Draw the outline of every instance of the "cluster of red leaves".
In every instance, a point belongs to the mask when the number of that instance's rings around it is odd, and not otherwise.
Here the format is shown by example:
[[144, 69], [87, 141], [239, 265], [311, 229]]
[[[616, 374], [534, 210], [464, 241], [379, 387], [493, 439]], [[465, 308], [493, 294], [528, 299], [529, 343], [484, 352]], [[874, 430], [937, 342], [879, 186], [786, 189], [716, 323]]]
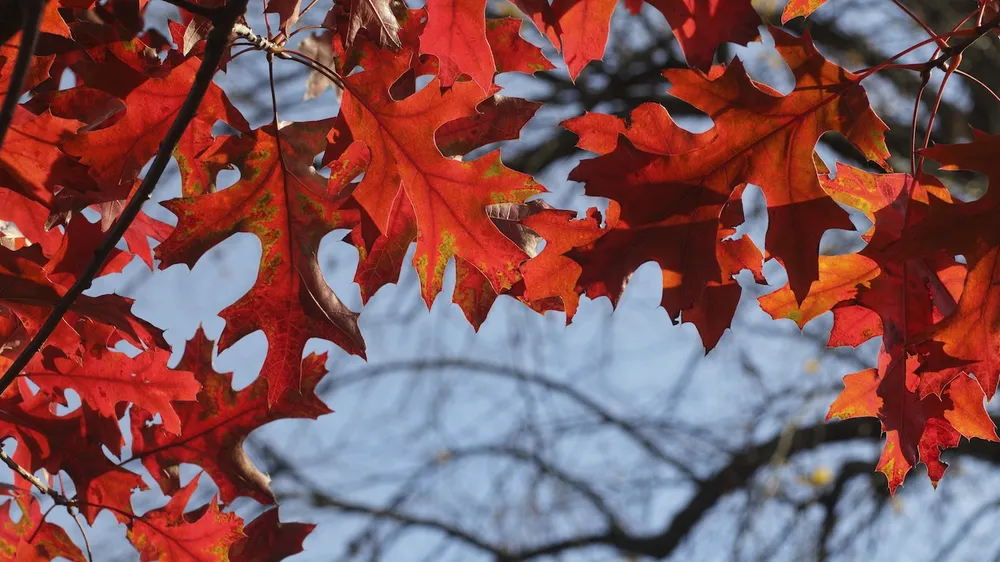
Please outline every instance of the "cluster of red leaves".
[[[182, 197], [164, 204], [178, 219], [173, 227], [141, 214], [100, 273], [116, 273], [136, 255], [150, 266], [194, 265], [205, 252], [237, 231], [255, 234], [263, 245], [257, 281], [248, 293], [224, 311], [220, 351], [256, 329], [265, 332], [269, 348], [259, 379], [240, 392], [211, 368], [212, 344], [199, 333], [172, 370], [166, 344], [155, 327], [131, 314], [131, 301], [116, 295], [78, 298], [16, 383], [0, 394], [0, 436], [17, 440], [16, 463], [30, 471], [64, 472], [75, 484], [75, 505], [89, 522], [106, 509], [123, 523], [142, 560], [278, 560], [298, 550], [311, 525], [280, 523], [275, 508], [248, 523], [221, 509], [240, 496], [274, 504], [267, 478], [245, 455], [241, 443], [256, 427], [280, 418], [315, 418], [329, 411], [313, 392], [325, 372], [323, 356], [302, 357], [309, 338], [324, 338], [359, 356], [365, 348], [356, 316], [325, 283], [317, 258], [320, 240], [334, 229], [346, 229], [361, 258], [356, 277], [364, 301], [397, 278], [411, 242], [423, 297], [429, 305], [442, 290], [445, 268], [453, 258], [458, 269], [454, 300], [477, 328], [501, 293], [540, 311], [562, 310], [571, 321], [582, 295], [618, 300], [633, 271], [651, 260], [662, 270], [662, 304], [673, 320], [694, 323], [710, 350], [730, 325], [742, 292], [734, 276], [746, 268], [762, 284], [764, 254], [747, 236], [735, 237], [747, 184], [760, 186], [768, 205], [767, 254], [786, 267], [789, 285], [760, 299], [765, 311], [801, 325], [832, 309], [835, 322], [829, 345], [855, 345], [883, 335], [879, 367], [851, 375], [830, 416], [877, 416], [888, 434], [881, 466], [893, 490], [920, 459], [936, 483], [944, 469], [939, 449], [956, 446], [961, 436], [997, 439], [982, 399], [994, 395], [1000, 375], [1000, 294], [993, 291], [1000, 268], [1000, 237], [991, 226], [1000, 209], [997, 190], [975, 203], [954, 203], [935, 177], [871, 173], [847, 167], [817, 170], [814, 145], [825, 132], [837, 132], [888, 173], [885, 126], [872, 110], [858, 76], [830, 62], [804, 37], [771, 28], [775, 46], [795, 80], [787, 96], [750, 79], [740, 62], [711, 66], [720, 43], [754, 41], [761, 21], [748, 0], [649, 0], [664, 14], [692, 68], [666, 71], [673, 95], [712, 117], [714, 127], [697, 135], [680, 128], [660, 104], [640, 105], [627, 119], [590, 113], [563, 123], [596, 158], [583, 161], [568, 177], [611, 204], [582, 218], [529, 199], [545, 190], [530, 177], [505, 167], [497, 151], [466, 159], [468, 152], [517, 136], [540, 104], [497, 95], [495, 76], [502, 72], [530, 73], [553, 68], [537, 48], [520, 37], [518, 20], [485, 17], [485, 0], [429, 0], [425, 9], [405, 10], [382, 0], [356, 0], [332, 6], [321, 31], [302, 41], [299, 50], [328, 65], [309, 77], [309, 96], [321, 93], [331, 72], [343, 77], [340, 110], [332, 119], [252, 128], [214, 83], [173, 153], [181, 173]], [[182, 11], [186, 23], [171, 22], [170, 38], [142, 27], [146, 0], [52, 0], [47, 6], [29, 73], [0, 153], [0, 218], [18, 229], [0, 231], [0, 368], [6, 368], [81, 274], [106, 230], [113, 224], [194, 83], [208, 21]], [[561, 53], [574, 79], [589, 61], [602, 58], [615, 0], [514, 0], [516, 4]], [[16, 524], [4, 514], [0, 559], [16, 549], [18, 560], [83, 559], [63, 530], [45, 521], [23, 482], [9, 492], [22, 515]], [[995, 157], [1000, 138], [980, 135], [969, 145], [935, 147], [922, 154], [949, 167], [981, 170], [1000, 181]], [[826, 230], [853, 228], [842, 205], [861, 210], [875, 223], [858, 255], [819, 256], [819, 242]], [[139, 460], [171, 500], [163, 507], [138, 516], [130, 498], [144, 483], [127, 465]], [[178, 465], [198, 464], [220, 491], [203, 506], [187, 509], [198, 479], [181, 486]], [[266, 11], [280, 17], [280, 39], [291, 35], [301, 7], [296, 0], [269, 0]], [[20, 39], [14, 28], [0, 49], [0, 94], [9, 88]], [[791, 0], [783, 17], [805, 16], [823, 1]], [[214, 176], [227, 167], [240, 169], [241, 180], [220, 191]], [[128, 415], [132, 448], [126, 456], [119, 421]], [[68, 388], [81, 397], [81, 407], [62, 414]], [[135, 357], [111, 350], [122, 341], [140, 349]], [[322, 152], [329, 179], [316, 172], [312, 157]], [[217, 121], [226, 122], [236, 134], [212, 136]], [[82, 212], [97, 209], [102, 220], [92, 224]], [[625, 0], [626, 8], [636, 13], [643, 2]], [[434, 76], [418, 91], [417, 77]], [[59, 89], [69, 72], [73, 87]]]

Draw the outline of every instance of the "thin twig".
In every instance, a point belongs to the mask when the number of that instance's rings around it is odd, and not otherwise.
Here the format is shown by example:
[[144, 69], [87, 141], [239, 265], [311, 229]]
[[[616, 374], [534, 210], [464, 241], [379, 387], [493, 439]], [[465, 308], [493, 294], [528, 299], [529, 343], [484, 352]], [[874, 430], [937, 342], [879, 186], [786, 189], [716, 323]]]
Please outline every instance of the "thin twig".
[[261, 36], [254, 33], [252, 29], [238, 22], [233, 29], [233, 35], [250, 43], [255, 49], [260, 50], [274, 57], [299, 63], [321, 74], [340, 88], [344, 88], [343, 80], [336, 71], [314, 58], [292, 49], [286, 49], [274, 41]]
[[79, 518], [79, 514], [74, 508], [68, 508], [75, 522], [83, 537], [87, 558], [89, 562], [93, 562], [93, 556], [91, 547], [88, 536]]
[[70, 288], [58, 301], [44, 323], [0, 379], [0, 394], [7, 388], [40, 349], [78, 297], [89, 288], [122, 237], [149, 198], [172, 156], [173, 151], [188, 125], [194, 118], [228, 46], [232, 30], [237, 20], [245, 11], [248, 0], [229, 0], [222, 9], [214, 14], [213, 27], [208, 36], [204, 55], [191, 88], [173, 123], [162, 141], [152, 164], [132, 198], [95, 252], [87, 267]]
[[998, 102], [1000, 102], [1000, 96], [995, 92], [986, 84], [976, 77], [966, 72], [956, 68], [955, 73], [964, 77], [983, 88], [984, 90]]
[[954, 58], [959, 56], [973, 44], [986, 34], [1000, 26], [1000, 13], [997, 16], [986, 22], [977, 26], [971, 35], [967, 36], [964, 40], [960, 41], [941, 50], [941, 54], [927, 62], [925, 67], [928, 72], [936, 68], [947, 69], [943, 66]]
[[342, 77], [333, 69], [314, 58], [298, 51], [291, 50], [284, 51], [294, 57], [290, 60], [294, 60], [321, 74], [340, 88], [345, 90], [345, 86]]
[[0, 146], [1, 148], [7, 131], [13, 119], [14, 113], [21, 95], [21, 90], [26, 82], [32, 58], [37, 44], [42, 17], [48, 0], [22, 0], [20, 3], [23, 16], [20, 44], [2, 107], [0, 107]]
[[283, 59], [288, 60], [292, 60], [292, 58], [281, 46], [265, 37], [255, 34], [251, 28], [241, 23], [236, 23], [233, 27], [232, 33], [237, 37], [246, 40], [257, 49], [261, 50]]
[[53, 499], [57, 505], [70, 506], [75, 505], [75, 500], [72, 500], [49, 486], [39, 478], [20, 465], [15, 461], [0, 447], [0, 460], [16, 473], [40, 491], [42, 494], [47, 495]]
[[925, 22], [918, 16], [908, 8], [899, 0], [891, 0], [893, 4], [894, 4], [916, 23], [932, 38], [937, 42], [938, 46], [943, 48], [947, 45], [942, 38]]

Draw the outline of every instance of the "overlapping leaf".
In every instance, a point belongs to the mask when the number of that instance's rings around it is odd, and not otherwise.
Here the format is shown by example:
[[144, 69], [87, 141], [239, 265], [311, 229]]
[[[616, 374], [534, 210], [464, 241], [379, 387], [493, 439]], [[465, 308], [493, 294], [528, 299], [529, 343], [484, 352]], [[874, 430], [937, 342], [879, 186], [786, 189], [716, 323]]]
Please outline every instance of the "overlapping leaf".
[[518, 268], [527, 256], [487, 219], [487, 206], [501, 203], [519, 203], [543, 190], [531, 177], [511, 171], [501, 163], [498, 151], [471, 161], [460, 161], [444, 157], [434, 142], [434, 132], [447, 122], [476, 114], [476, 108], [487, 96], [472, 82], [458, 82], [443, 93], [436, 79], [416, 93], [400, 101], [393, 100], [389, 88], [411, 66], [406, 47], [401, 54], [391, 57], [383, 55], [367, 69], [346, 79], [346, 90], [341, 111], [353, 138], [364, 143], [371, 150], [371, 163], [353, 195], [383, 234], [389, 234], [401, 192], [415, 214], [417, 247], [414, 261], [421, 283], [422, 294], [428, 306], [441, 289], [445, 267], [452, 256], [463, 259], [485, 276], [495, 291], [505, 290], [519, 279]]
[[[691, 66], [706, 69], [711, 65], [716, 51], [722, 43], [732, 42], [744, 45], [758, 37], [757, 26], [762, 22], [748, 0], [647, 0], [666, 17], [682, 50]], [[575, 79], [589, 62], [603, 57], [612, 15], [618, 0], [556, 0], [550, 6], [543, 0], [524, 0], [515, 4], [522, 10], [562, 53], [571, 78]], [[643, 4], [642, 0], [625, 0], [625, 4], [632, 13], [639, 13]]]
[[199, 482], [197, 477], [173, 495], [164, 507], [150, 511], [142, 516], [131, 519], [128, 524], [128, 538], [139, 553], [141, 562], [228, 562], [229, 550], [232, 545], [243, 538], [243, 520], [234, 513], [222, 513], [214, 496], [203, 509], [185, 514], [186, 507]]
[[793, 292], [799, 301], [805, 297], [812, 282], [818, 278], [819, 241], [825, 231], [832, 228], [852, 229], [846, 215], [823, 190], [812, 158], [818, 138], [830, 130], [841, 133], [869, 159], [885, 167], [888, 154], [884, 141], [885, 124], [873, 113], [858, 77], [828, 61], [816, 50], [808, 34], [799, 39], [778, 30], [772, 30], [776, 48], [788, 65], [795, 80], [795, 88], [786, 96], [749, 79], [738, 61], [709, 75], [687, 70], [674, 70], [664, 73], [673, 85], [671, 94], [689, 103], [712, 117], [714, 138], [689, 154], [667, 160], [672, 180], [699, 184], [723, 194], [742, 182], [760, 185], [767, 201], [769, 223], [765, 245], [768, 251], [786, 267]]
[[821, 274], [802, 303], [797, 306], [788, 286], [760, 299], [762, 307], [773, 316], [791, 318], [801, 325], [831, 309], [835, 312], [831, 344], [855, 345], [880, 333], [884, 335], [878, 368], [846, 376], [844, 391], [831, 408], [830, 415], [843, 418], [863, 416], [878, 417], [888, 435], [879, 467], [889, 480], [890, 492], [895, 490], [918, 460], [927, 464], [932, 483], [940, 479], [946, 466], [940, 460], [940, 449], [957, 446], [960, 436], [996, 439], [993, 426], [983, 406], [983, 398], [990, 396], [959, 370], [934, 368], [941, 360], [940, 350], [928, 348], [925, 339], [955, 308], [955, 296], [960, 293], [964, 276], [955, 271], [963, 269], [949, 255], [930, 251], [924, 257], [902, 258], [890, 251], [909, 230], [917, 228], [928, 218], [929, 203], [948, 194], [928, 176], [922, 185], [906, 174], [875, 175], [839, 164], [836, 178], [824, 180], [824, 185], [837, 200], [856, 206], [875, 221], [872, 231], [863, 235], [869, 245], [858, 254], [821, 257]]
[[[85, 562], [86, 558], [81, 550], [69, 537], [63, 528], [44, 519], [38, 500], [28, 492], [16, 493], [5, 501], [7, 509], [0, 513], [0, 558], [20, 562], [47, 562], [56, 558], [60, 558], [74, 562]], [[13, 515], [15, 508], [20, 512], [19, 519], [15, 522]]]
[[[130, 92], [124, 100], [127, 109], [124, 117], [110, 127], [81, 134], [63, 144], [64, 150], [87, 166], [91, 177], [96, 181], [103, 194], [96, 202], [126, 198], [133, 183], [144, 165], [156, 152], [160, 142], [173, 121], [193, 83], [199, 60], [191, 58], [169, 71], [166, 76], [150, 78]], [[196, 118], [186, 130], [182, 145], [190, 149], [182, 158], [193, 159], [212, 143], [211, 129], [219, 119], [243, 131], [250, 129], [245, 120], [232, 106], [220, 88], [213, 84], [201, 104]]]
[[320, 240], [335, 228], [350, 228], [359, 220], [357, 212], [339, 207], [325, 181], [312, 167], [312, 157], [323, 150], [330, 121], [291, 124], [280, 129], [272, 124], [230, 141], [231, 157], [243, 171], [241, 180], [228, 189], [169, 201], [164, 204], [179, 218], [175, 232], [155, 250], [163, 268], [180, 262], [191, 267], [208, 249], [237, 232], [253, 233], [261, 242], [262, 252], [257, 282], [248, 294], [220, 313], [228, 323], [219, 341], [222, 350], [260, 328], [268, 338], [268, 350], [261, 376], [269, 382], [268, 398], [272, 405], [289, 392], [296, 392], [300, 389], [302, 353], [307, 340], [314, 337], [330, 340], [352, 353], [363, 354], [364, 345], [357, 323], [357, 315], [342, 303], [325, 281], [317, 259]]
[[314, 418], [330, 412], [314, 393], [315, 386], [326, 373], [324, 356], [310, 355], [302, 363], [302, 390], [286, 394], [281, 403], [268, 407], [269, 386], [266, 380], [259, 378], [241, 391], [233, 391], [231, 374], [217, 374], [212, 367], [212, 345], [199, 330], [188, 344], [178, 369], [192, 372], [202, 387], [195, 402], [181, 403], [174, 405], [183, 430], [179, 435], [172, 433], [166, 425], [147, 425], [152, 416], [149, 412], [134, 413], [132, 420], [133, 459], [140, 459], [167, 494], [176, 493], [180, 488], [176, 467], [183, 462], [201, 466], [218, 486], [221, 499], [228, 504], [238, 496], [249, 496], [263, 503], [272, 503], [274, 499], [268, 484], [269, 478], [254, 465], [242, 448], [243, 442], [252, 431], [274, 420], [288, 418]]
[[[604, 257], [585, 269], [582, 283], [591, 296], [607, 295], [616, 300], [629, 274], [645, 261], [657, 260], [663, 272], [664, 293], [662, 303], [673, 318], [683, 310], [693, 310], [706, 287], [732, 278], [723, 274], [715, 252], [723, 208], [739, 205], [732, 197], [739, 186], [750, 182], [762, 186], [768, 205], [769, 223], [766, 244], [769, 253], [781, 261], [788, 271], [795, 302], [803, 299], [819, 273], [817, 257], [821, 235], [829, 228], [851, 228], [847, 216], [822, 189], [813, 161], [814, 143], [829, 129], [844, 134], [870, 158], [883, 164], [887, 154], [882, 137], [886, 127], [872, 112], [857, 77], [830, 63], [815, 50], [808, 36], [797, 39], [775, 29], [775, 42], [797, 82], [792, 92], [784, 96], [749, 79], [738, 62], [707, 75], [692, 71], [667, 71], [673, 86], [671, 93], [710, 115], [715, 123], [714, 128], [697, 136], [678, 128], [658, 106], [648, 105], [636, 109], [629, 124], [613, 118], [590, 115], [570, 121], [564, 125], [581, 136], [579, 146], [607, 155], [582, 163], [570, 177], [585, 182], [588, 194], [608, 197], [621, 204], [621, 226], [616, 226], [594, 246], [605, 247]], [[588, 268], [600, 277], [587, 279]]]

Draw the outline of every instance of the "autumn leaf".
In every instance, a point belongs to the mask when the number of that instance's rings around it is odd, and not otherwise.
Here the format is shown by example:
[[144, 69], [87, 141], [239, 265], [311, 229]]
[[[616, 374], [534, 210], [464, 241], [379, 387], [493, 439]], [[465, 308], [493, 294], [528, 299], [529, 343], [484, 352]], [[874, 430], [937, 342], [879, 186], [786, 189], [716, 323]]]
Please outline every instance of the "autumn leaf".
[[554, 46], [560, 49], [572, 80], [576, 79], [588, 63], [603, 57], [610, 28], [610, 20], [618, 0], [554, 0], [551, 8], [559, 26], [542, 29]]
[[503, 97], [497, 94], [486, 99], [477, 106], [477, 113], [454, 120], [444, 124], [436, 131], [435, 141], [444, 156], [463, 155], [491, 143], [517, 139], [521, 130], [540, 108], [542, 104], [518, 98]]
[[437, 56], [439, 63], [438, 76], [442, 87], [450, 87], [461, 74], [467, 75], [484, 91], [490, 90], [494, 73], [496, 68], [490, 46], [486, 34], [486, 21], [485, 16], [486, 0], [428, 0], [426, 7], [428, 20], [421, 36], [421, 53]]
[[122, 438], [116, 422], [109, 427], [116, 433], [114, 442], [102, 442], [97, 435], [108, 437], [107, 428], [98, 428], [89, 423], [82, 410], [78, 409], [66, 415], [56, 415], [52, 397], [47, 393], [32, 394], [24, 378], [20, 383], [6, 391], [0, 399], [0, 438], [14, 437], [19, 444], [12, 458], [21, 466], [33, 473], [42, 468], [54, 474], [64, 470], [73, 481], [80, 504], [80, 511], [91, 525], [101, 509], [110, 509], [116, 514], [131, 513], [131, 495], [133, 490], [146, 488], [141, 477], [119, 466], [108, 458], [103, 451], [103, 445], [113, 446]]
[[516, 72], [531, 74], [541, 71], [553, 69], [554, 65], [546, 59], [539, 48], [523, 39], [520, 35], [521, 20], [514, 18], [495, 18], [486, 20], [486, 36], [490, 46], [495, 64], [497, 73]]
[[944, 320], [934, 325], [931, 343], [937, 343], [944, 355], [936, 355], [928, 360], [922, 378], [924, 393], [939, 393], [942, 386], [965, 373], [974, 374], [989, 400], [995, 394], [1000, 376], [1000, 291], [996, 290], [1000, 276], [1000, 247], [992, 246], [966, 256], [970, 266], [964, 288], [956, 310]]
[[499, 203], [519, 203], [544, 189], [528, 176], [511, 171], [502, 164], [497, 150], [472, 161], [458, 161], [444, 157], [434, 143], [433, 132], [449, 121], [476, 114], [476, 106], [487, 96], [472, 82], [457, 82], [443, 94], [437, 80], [402, 101], [393, 100], [389, 92], [390, 85], [409, 68], [409, 56], [383, 57], [374, 68], [348, 77], [341, 111], [353, 137], [371, 149], [371, 165], [353, 195], [383, 233], [388, 231], [394, 203], [401, 188], [412, 205], [417, 226], [417, 247], [414, 259], [425, 301], [429, 306], [441, 289], [445, 267], [453, 256], [463, 258], [484, 274], [496, 291], [501, 291], [511, 286], [519, 277], [517, 268], [524, 259], [523, 253], [486, 219], [486, 206]]
[[225, 562], [229, 560], [229, 550], [232, 545], [243, 538], [243, 523], [241, 518], [233, 513], [221, 513], [214, 496], [200, 517], [194, 518], [185, 514], [185, 509], [198, 484], [199, 475], [172, 496], [164, 507], [150, 511], [129, 521], [128, 538], [139, 553], [141, 562]]
[[[968, 274], [954, 313], [936, 325], [930, 339], [941, 353], [928, 359], [924, 376], [928, 381], [925, 392], [937, 392], [943, 384], [964, 372], [973, 373], [989, 399], [995, 394], [1000, 376], [1000, 329], [995, 278], [997, 274], [997, 255], [1000, 238], [996, 234], [995, 224], [1000, 212], [1000, 197], [995, 186], [1000, 184], [1000, 168], [996, 167], [995, 150], [1000, 144], [1000, 137], [977, 132], [973, 142], [959, 145], [940, 145], [923, 151], [924, 155], [940, 162], [944, 170], [966, 169], [984, 172], [990, 180], [990, 188], [984, 197], [974, 202], [948, 204], [940, 198], [930, 198], [927, 218], [920, 223], [908, 226], [895, 243], [885, 249], [889, 255], [907, 257], [929, 255], [943, 251], [949, 254], [962, 254], [968, 262]], [[944, 298], [948, 292], [939, 290]]]
[[[758, 37], [757, 26], [762, 22], [748, 0], [649, 0], [650, 4], [666, 17], [682, 50], [691, 66], [705, 70], [711, 65], [716, 51], [722, 43], [732, 42], [744, 45]], [[514, 2], [562, 53], [571, 79], [575, 80], [590, 61], [602, 59], [609, 34], [611, 17], [618, 0], [555, 0], [548, 11], [544, 2], [540, 0]], [[643, 0], [625, 0], [626, 7], [636, 15], [641, 9]]]
[[51, 357], [47, 370], [28, 370], [24, 374], [43, 389], [74, 390], [86, 406], [106, 417], [117, 420], [116, 406], [122, 403], [130, 403], [161, 416], [166, 431], [176, 434], [181, 433], [181, 422], [171, 402], [194, 400], [201, 387], [190, 372], [165, 368], [171, 353], [154, 349], [142, 353], [133, 359], [122, 353], [103, 352], [99, 355], [88, 353], [84, 355], [82, 365], [75, 360], [65, 357]]
[[[572, 211], [546, 210], [525, 218], [521, 223], [546, 240], [545, 248], [536, 256], [523, 264], [521, 268], [525, 285], [524, 297], [530, 301], [553, 297], [561, 298], [566, 313], [567, 323], [571, 321], [578, 307], [579, 299], [577, 284], [584, 268], [565, 254], [577, 247], [590, 245], [606, 233], [601, 224], [601, 215], [592, 207], [584, 218], [577, 220]], [[617, 203], [612, 202], [608, 212], [609, 224], [614, 223], [618, 215]]]
[[298, 20], [301, 4], [301, 0], [268, 0], [264, 13], [266, 14], [271, 13], [278, 14], [280, 28], [288, 36], [291, 29]]
[[670, 161], [676, 179], [702, 184], [717, 190], [725, 190], [744, 182], [760, 185], [767, 201], [769, 225], [764, 247], [786, 267], [793, 293], [799, 301], [805, 298], [810, 285], [818, 276], [817, 256], [820, 238], [830, 228], [852, 229], [847, 216], [823, 190], [813, 163], [813, 154], [817, 140], [827, 131], [839, 131], [869, 159], [885, 167], [888, 154], [883, 140], [886, 127], [871, 109], [858, 77], [826, 60], [815, 48], [808, 34], [799, 39], [772, 28], [776, 48], [790, 68], [795, 81], [795, 88], [785, 97], [768, 87], [750, 80], [739, 61], [709, 75], [687, 70], [669, 70], [665, 74], [672, 84], [671, 95], [690, 103], [713, 119], [715, 139], [684, 158], [685, 166], [680, 168], [680, 158]]
[[360, 31], [364, 30], [369, 39], [379, 47], [397, 50], [402, 47], [398, 36], [399, 24], [390, 6], [390, 0], [351, 0], [349, 22], [345, 42], [347, 48], [351, 47]]
[[[130, 92], [124, 100], [127, 109], [124, 117], [110, 127], [80, 134], [64, 143], [63, 149], [89, 167], [89, 174], [98, 184], [103, 194], [100, 201], [123, 199], [127, 196], [141, 169], [156, 152], [160, 142], [180, 108], [193, 82], [199, 61], [192, 57], [171, 70], [166, 76], [150, 78]], [[219, 119], [242, 131], [249, 131], [249, 126], [241, 115], [230, 103], [220, 87], [213, 84], [201, 104], [198, 115], [185, 132], [186, 144], [193, 152], [182, 155], [181, 160], [194, 158], [212, 143], [211, 129]]]
[[87, 176], [87, 168], [72, 158], [65, 150], [64, 143], [84, 124], [78, 121], [56, 117], [47, 112], [37, 116], [18, 106], [0, 152], [0, 185], [44, 205], [50, 205], [57, 186], [83, 192], [95, 190], [97, 185]]
[[[726, 251], [719, 252], [720, 240], [735, 233], [732, 211], [738, 209], [736, 222], [742, 222], [742, 211], [737, 202], [740, 186], [716, 186], [688, 180], [674, 154], [694, 154], [711, 144], [715, 137], [711, 133], [692, 134], [677, 126], [663, 107], [655, 104], [644, 104], [631, 113], [628, 124], [615, 117], [590, 114], [567, 121], [564, 126], [580, 135], [578, 146], [604, 155], [582, 162], [570, 175], [570, 179], [585, 182], [587, 194], [607, 197], [616, 202], [620, 211], [609, 208], [606, 233], [592, 244], [573, 251], [569, 256], [583, 267], [578, 285], [591, 297], [607, 296], [616, 304], [633, 272], [645, 262], [654, 261], [660, 266], [663, 290], [661, 301], [671, 320], [690, 319], [712, 334], [705, 342], [709, 349], [729, 324], [740, 294], [739, 287], [731, 282], [736, 271], [724, 271], [719, 259], [727, 256]], [[713, 287], [709, 295], [703, 296], [708, 286]]]
[[749, 0], [646, 0], [665, 16], [690, 66], [706, 70], [711, 66], [715, 53], [720, 45], [729, 42], [745, 45], [758, 38], [757, 28], [761, 21]]
[[782, 24], [786, 24], [789, 21], [797, 17], [808, 17], [828, 0], [788, 0], [788, 1], [782, 13], [781, 20]]
[[881, 272], [876, 262], [868, 257], [858, 254], [848, 254], [835, 256], [819, 256], [819, 277], [812, 285], [808, 294], [801, 303], [797, 303], [795, 297], [787, 285], [776, 291], [758, 298], [762, 309], [776, 319], [786, 318], [795, 322], [801, 330], [811, 320], [833, 309], [835, 305], [855, 298], [859, 286], [866, 285]]
[[238, 541], [231, 546], [229, 553], [229, 562], [279, 562], [286, 558], [303, 551], [302, 541], [315, 529], [315, 524], [297, 523], [283, 523], [279, 521], [279, 510], [275, 508], [264, 512], [251, 521], [243, 530], [246, 537]]
[[[46, 562], [58, 558], [66, 559], [72, 562], [86, 562], [86, 558], [78, 546], [72, 541], [63, 528], [44, 519], [38, 500], [29, 493], [15, 493], [5, 501], [7, 509], [0, 513], [0, 559], [21, 562]], [[21, 513], [15, 523], [13, 515], [16, 509]]]
[[[323, 30], [322, 32], [311, 34], [300, 42], [298, 50], [304, 54], [316, 60], [321, 64], [334, 69], [339, 53], [335, 52], [333, 43], [335, 36], [331, 30]], [[320, 70], [312, 70], [307, 79], [304, 99], [308, 100], [316, 98], [328, 88], [337, 87]]]
[[[46, 269], [48, 262], [38, 246], [30, 246], [17, 251], [0, 248], [0, 286], [4, 286], [0, 298], [0, 306], [11, 310], [29, 333], [35, 333], [69, 287], [52, 281]], [[166, 344], [158, 330], [148, 323], [130, 314], [132, 300], [116, 295], [104, 295], [93, 297], [82, 295], [70, 306], [70, 313], [57, 329], [57, 342], [60, 338], [59, 332], [72, 339], [73, 324], [80, 319], [110, 326], [135, 345], [143, 346], [148, 345], [165, 348]]]
[[355, 313], [345, 306], [325, 281], [317, 257], [321, 239], [334, 228], [350, 228], [358, 220], [357, 211], [339, 208], [328, 193], [327, 181], [312, 168], [312, 156], [323, 149], [330, 121], [291, 124], [280, 129], [271, 124], [232, 141], [234, 147], [251, 142], [250, 152], [237, 151], [243, 171], [242, 179], [230, 188], [213, 193], [177, 199], [163, 204], [179, 218], [175, 231], [155, 250], [162, 269], [181, 262], [191, 268], [206, 251], [237, 231], [255, 234], [263, 246], [257, 282], [249, 293], [219, 314], [228, 322], [219, 340], [221, 350], [261, 328], [270, 343], [261, 376], [269, 382], [268, 399], [273, 406], [287, 393], [299, 391], [303, 350], [309, 338], [317, 337], [333, 341], [347, 351], [363, 355], [364, 345]]
[[894, 493], [909, 471], [919, 460], [927, 465], [929, 478], [936, 485], [943, 475], [947, 465], [940, 460], [940, 450], [958, 446], [961, 436], [996, 441], [997, 437], [993, 423], [983, 406], [984, 394], [976, 382], [964, 376], [954, 380], [941, 398], [931, 396], [921, 399], [917, 395], [917, 360], [912, 356], [895, 359], [884, 353], [880, 357], [878, 369], [869, 369], [844, 377], [845, 389], [830, 407], [827, 419], [834, 417], [845, 419], [860, 417], [876, 417], [881, 420], [887, 439], [877, 468], [887, 476], [890, 493]]
[[315, 386], [325, 374], [325, 356], [309, 355], [302, 363], [302, 391], [288, 392], [282, 401], [269, 407], [267, 382], [260, 377], [241, 391], [233, 391], [231, 374], [217, 374], [212, 367], [212, 345], [199, 330], [188, 344], [177, 370], [194, 373], [195, 379], [203, 386], [195, 401], [174, 404], [183, 431], [179, 435], [173, 433], [164, 425], [147, 425], [152, 415], [147, 411], [132, 417], [133, 453], [131, 460], [140, 459], [166, 494], [175, 494], [180, 488], [176, 466], [182, 463], [196, 464], [204, 469], [218, 486], [221, 499], [227, 505], [239, 496], [248, 496], [262, 503], [274, 503], [274, 498], [268, 484], [269, 478], [256, 467], [241, 446], [252, 431], [274, 420], [292, 418], [316, 418], [330, 411], [314, 393]]

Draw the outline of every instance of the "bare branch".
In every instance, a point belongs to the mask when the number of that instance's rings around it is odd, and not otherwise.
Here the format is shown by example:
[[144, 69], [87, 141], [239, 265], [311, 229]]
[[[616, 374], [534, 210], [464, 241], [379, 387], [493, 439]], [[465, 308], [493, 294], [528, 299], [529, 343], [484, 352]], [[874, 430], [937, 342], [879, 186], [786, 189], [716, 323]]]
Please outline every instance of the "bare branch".
[[71, 507], [77, 502], [69, 498], [52, 488], [39, 478], [21, 466], [16, 462], [0, 447], [0, 460], [23, 479], [27, 481], [36, 488], [43, 494], [52, 498], [56, 504]]

